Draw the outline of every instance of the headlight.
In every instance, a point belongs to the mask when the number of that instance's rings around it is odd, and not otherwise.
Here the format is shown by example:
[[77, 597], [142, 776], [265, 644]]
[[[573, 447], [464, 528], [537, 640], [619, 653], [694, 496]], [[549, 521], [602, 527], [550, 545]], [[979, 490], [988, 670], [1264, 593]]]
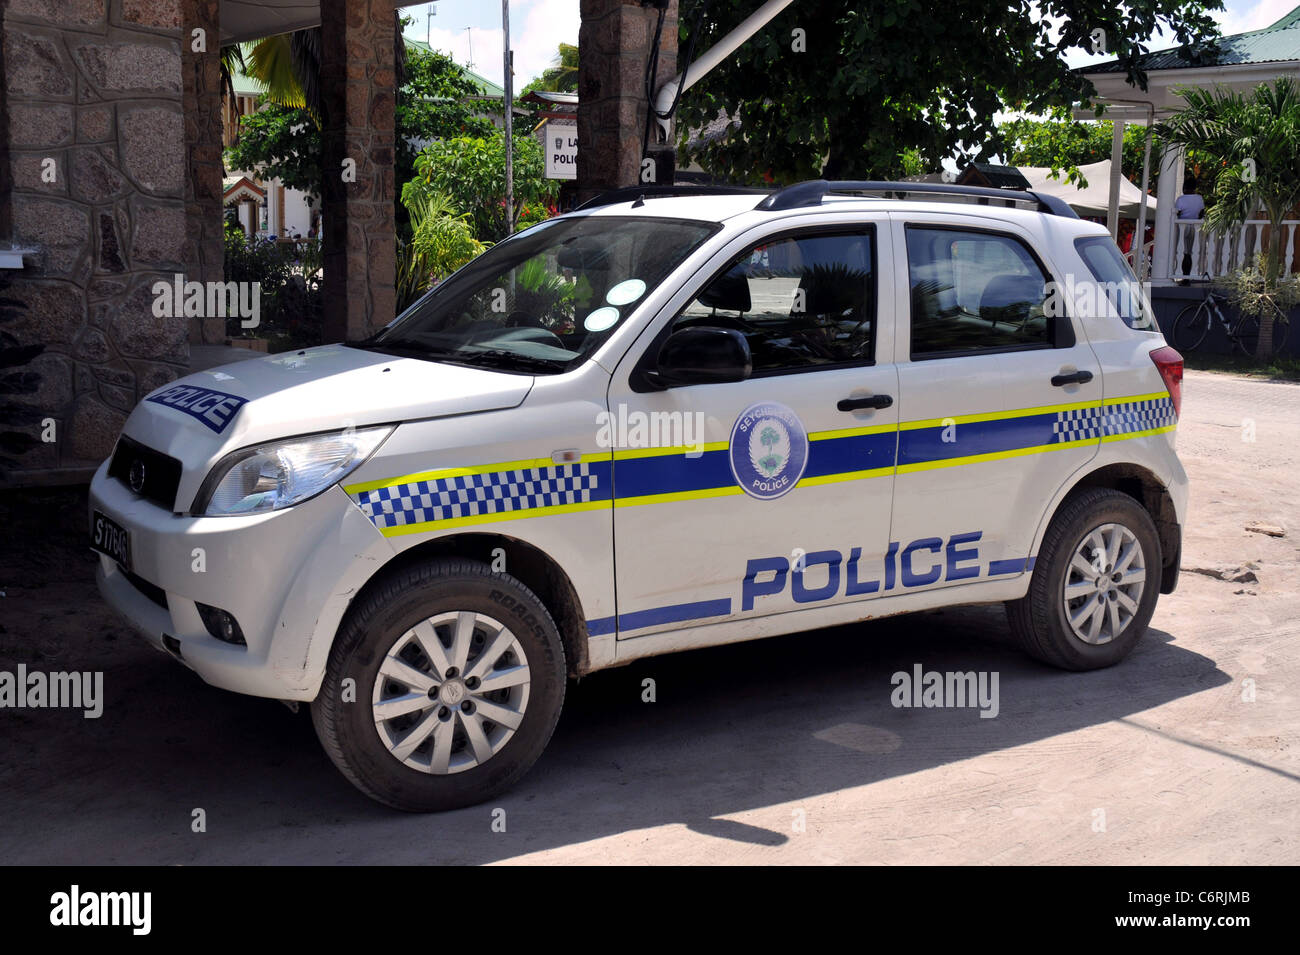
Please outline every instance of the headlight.
[[241, 515], [283, 509], [313, 497], [337, 483], [362, 464], [394, 429], [390, 426], [318, 435], [270, 443], [233, 452], [218, 462], [202, 485], [193, 510], [206, 516]]

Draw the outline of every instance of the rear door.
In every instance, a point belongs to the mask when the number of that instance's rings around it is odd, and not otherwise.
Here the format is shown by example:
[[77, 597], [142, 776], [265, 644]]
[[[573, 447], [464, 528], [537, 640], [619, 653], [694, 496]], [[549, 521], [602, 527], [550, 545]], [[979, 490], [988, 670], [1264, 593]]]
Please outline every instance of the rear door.
[[1014, 223], [979, 217], [895, 213], [895, 247], [901, 273], [895, 279], [908, 292], [897, 341], [900, 419], [891, 548], [897, 548], [900, 587], [938, 587], [1022, 574], [1032, 568], [1031, 548], [1036, 528], [1050, 499], [1070, 474], [1096, 455], [1100, 443], [1101, 367], [1075, 322], [1048, 314], [1063, 312], [1065, 295], [1052, 293], [1066, 287], [1031, 234]]

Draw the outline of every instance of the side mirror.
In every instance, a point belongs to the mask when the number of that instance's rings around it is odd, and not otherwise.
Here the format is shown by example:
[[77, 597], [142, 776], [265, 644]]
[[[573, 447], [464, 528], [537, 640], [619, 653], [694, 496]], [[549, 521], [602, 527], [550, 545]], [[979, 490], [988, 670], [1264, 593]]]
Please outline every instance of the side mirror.
[[752, 372], [752, 357], [748, 343], [743, 334], [737, 330], [705, 326], [697, 326], [676, 330], [661, 346], [657, 360], [657, 374], [652, 376], [656, 383], [665, 386], [733, 382], [746, 380]]

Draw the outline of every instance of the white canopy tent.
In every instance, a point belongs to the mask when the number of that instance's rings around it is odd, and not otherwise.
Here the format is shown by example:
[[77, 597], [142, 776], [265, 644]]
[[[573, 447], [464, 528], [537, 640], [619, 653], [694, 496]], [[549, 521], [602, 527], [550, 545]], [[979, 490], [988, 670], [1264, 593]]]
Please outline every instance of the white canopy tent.
[[[1106, 217], [1108, 212], [1112, 162], [1108, 159], [1078, 167], [1088, 186], [1082, 189], [1067, 181], [1065, 171], [1060, 170], [1060, 178], [1053, 178], [1049, 167], [1018, 167], [1019, 171], [1029, 181], [1031, 190], [1041, 192], [1061, 198], [1082, 216]], [[1142, 194], [1140, 188], [1121, 176], [1119, 184], [1119, 216], [1137, 219], [1141, 205]], [[1147, 210], [1149, 217], [1158, 206], [1155, 197], [1147, 196]]]

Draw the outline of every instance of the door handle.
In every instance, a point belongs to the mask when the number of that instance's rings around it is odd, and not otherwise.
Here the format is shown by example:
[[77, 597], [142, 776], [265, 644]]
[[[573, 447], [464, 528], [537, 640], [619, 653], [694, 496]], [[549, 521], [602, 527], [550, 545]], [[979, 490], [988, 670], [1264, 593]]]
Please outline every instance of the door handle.
[[883, 409], [891, 406], [893, 402], [892, 397], [887, 395], [873, 395], [873, 396], [854, 398], [845, 398], [838, 401], [837, 406], [838, 411], [846, 412], [864, 409]]
[[1086, 383], [1092, 380], [1093, 374], [1085, 369], [1066, 374], [1057, 374], [1050, 379], [1052, 386], [1061, 387], [1071, 384], [1079, 384]]

